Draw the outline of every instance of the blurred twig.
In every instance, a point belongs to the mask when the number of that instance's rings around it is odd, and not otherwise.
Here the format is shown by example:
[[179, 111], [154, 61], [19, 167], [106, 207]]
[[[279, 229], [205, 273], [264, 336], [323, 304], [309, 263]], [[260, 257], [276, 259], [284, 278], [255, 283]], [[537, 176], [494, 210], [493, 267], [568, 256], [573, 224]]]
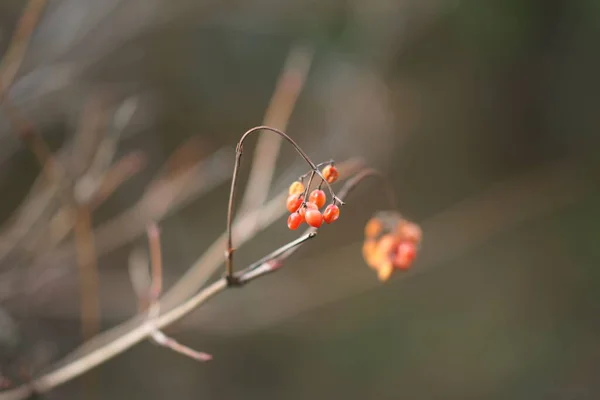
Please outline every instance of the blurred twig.
[[[295, 46], [288, 55], [263, 120], [263, 125], [271, 126], [285, 131], [297, 100], [303, 87], [312, 61], [313, 49], [303, 46]], [[262, 134], [257, 143], [252, 162], [252, 166], [246, 186], [240, 208], [240, 213], [242, 214], [261, 206], [267, 198], [275, 170], [275, 165], [281, 146], [282, 138], [276, 135]], [[250, 221], [249, 227], [253, 226], [257, 221]]]
[[[156, 336], [155, 333], [161, 329], [172, 324], [194, 310], [212, 297], [228, 288], [228, 280], [224, 277], [209, 285], [186, 301], [162, 315], [144, 319], [140, 325], [93, 349], [80, 356], [70, 359], [54, 370], [36, 379], [28, 387], [19, 387], [15, 389], [0, 393], [0, 400], [13, 400], [24, 399], [32, 393], [44, 393], [84, 373], [126, 350], [146, 338]], [[283, 246], [258, 262], [253, 264], [236, 274], [236, 278], [239, 282], [246, 283], [278, 269], [282, 266], [285, 259], [291, 255], [295, 249], [316, 235], [316, 231], [312, 231], [303, 235], [298, 239]], [[158, 233], [153, 231], [151, 226], [149, 233], [149, 237], [153, 263], [151, 290], [158, 290], [161, 281], [162, 269], [158, 238]], [[174, 341], [169, 341], [167, 337], [159, 334], [156, 338], [160, 339], [162, 344], [176, 351], [194, 358], [198, 353]], [[347, 164], [338, 164], [341, 174], [347, 171]], [[352, 181], [348, 184], [352, 186], [356, 183]], [[155, 303], [154, 307], [159, 307], [159, 303]], [[340, 192], [347, 193], [345, 188]], [[270, 207], [268, 202], [264, 207]]]
[[80, 315], [82, 328], [82, 335], [85, 341], [94, 336], [98, 331], [100, 327], [100, 309], [98, 268], [93, 233], [91, 212], [87, 206], [83, 205], [77, 208], [74, 234], [77, 252], [77, 263], [79, 270], [81, 311]]
[[[387, 283], [402, 285], [404, 280], [433, 271], [497, 235], [525, 222], [544, 217], [563, 208], [576, 204], [593, 186], [584, 169], [572, 161], [566, 161], [561, 163], [542, 167], [494, 184], [488, 188], [455, 204], [420, 223], [426, 238], [421, 253], [410, 271]], [[355, 243], [339, 247], [319, 257], [319, 263], [331, 265], [325, 270], [320, 269], [313, 272], [302, 271], [302, 284], [310, 288], [312, 295], [307, 297], [302, 291], [301, 298], [292, 296], [293, 292], [283, 284], [263, 294], [267, 302], [282, 291], [289, 295], [279, 304], [278, 314], [290, 319], [302, 312], [348, 298], [381, 287], [377, 281], [365, 281], [363, 271], [353, 269], [349, 272], [348, 265], [355, 264], [360, 253], [360, 244]], [[239, 333], [242, 326], [262, 327], [271, 321], [251, 321], [241, 318], [232, 326], [228, 324], [228, 329], [234, 329]], [[343, 273], [345, 280], [334, 280]], [[292, 271], [291, 281], [298, 282], [295, 276]], [[303, 261], [309, 264], [313, 262], [310, 257]]]
[[4, 100], [6, 93], [12, 84], [17, 74], [28, 47], [32, 35], [38, 23], [47, 2], [46, 0], [30, 0], [26, 6], [13, 35], [7, 51], [2, 59], [0, 63], [0, 103]]

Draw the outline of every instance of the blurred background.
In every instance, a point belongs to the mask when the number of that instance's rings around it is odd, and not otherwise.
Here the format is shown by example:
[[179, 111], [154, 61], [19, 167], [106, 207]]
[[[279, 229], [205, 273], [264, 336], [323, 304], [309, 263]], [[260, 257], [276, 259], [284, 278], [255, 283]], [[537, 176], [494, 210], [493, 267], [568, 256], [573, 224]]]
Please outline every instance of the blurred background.
[[[23, 56], [11, 77], [17, 53], [8, 52], [12, 36], [27, 5], [25, 1], [4, 0], [0, 4], [0, 54], [13, 54], [0, 68], [3, 84], [12, 83], [4, 96], [21, 117], [33, 124], [58, 163], [54, 177], [45, 178], [37, 158], [17, 135], [6, 112], [0, 116], [0, 329], [2, 330], [2, 367], [8, 376], [16, 363], [26, 363], [36, 377], [83, 343], [84, 337], [117, 326], [137, 315], [137, 300], [129, 272], [131, 251], [146, 250], [145, 225], [150, 219], [161, 225], [167, 309], [196, 291], [206, 280], [220, 277], [223, 266], [186, 272], [224, 230], [235, 144], [244, 131], [265, 121], [285, 129], [316, 162], [361, 157], [366, 163], [382, 170], [398, 191], [400, 212], [424, 228], [423, 246], [413, 269], [382, 284], [362, 260], [363, 225], [376, 210], [387, 209], [383, 189], [376, 181], [367, 182], [349, 196], [338, 223], [327, 227], [286, 262], [285, 268], [236, 291], [226, 291], [166, 331], [187, 345], [211, 353], [215, 360], [203, 364], [145, 342], [46, 395], [49, 399], [600, 399], [600, 3], [594, 0], [328, 0], [319, 2], [257, 0], [248, 3], [180, 0], [48, 0]], [[252, 236], [236, 253], [236, 266], [246, 265], [298, 235], [286, 229], [284, 215]], [[275, 162], [273, 185], [263, 193], [271, 200], [307, 169], [292, 148], [284, 144]], [[259, 135], [247, 140], [239, 185], [242, 198]], [[81, 319], [82, 302], [99, 300], [99, 321]], [[278, 142], [267, 142], [258, 161], [274, 159]], [[115, 170], [114, 187], [101, 189], [100, 179]], [[74, 210], [64, 205], [65, 193], [86, 205]], [[82, 264], [98, 270], [88, 279], [79, 279]], [[80, 300], [81, 285], [89, 285], [88, 300]], [[93, 242], [93, 251], [80, 251]]]

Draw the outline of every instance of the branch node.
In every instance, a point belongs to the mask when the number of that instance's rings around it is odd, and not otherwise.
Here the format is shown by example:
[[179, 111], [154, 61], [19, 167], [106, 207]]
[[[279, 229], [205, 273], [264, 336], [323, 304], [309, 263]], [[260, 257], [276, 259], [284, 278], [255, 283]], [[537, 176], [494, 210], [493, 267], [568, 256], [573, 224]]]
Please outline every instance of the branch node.
[[243, 286], [244, 286], [245, 282], [237, 276], [231, 275], [226, 275], [225, 278], [227, 282], [227, 287], [232, 288], [239, 288]]

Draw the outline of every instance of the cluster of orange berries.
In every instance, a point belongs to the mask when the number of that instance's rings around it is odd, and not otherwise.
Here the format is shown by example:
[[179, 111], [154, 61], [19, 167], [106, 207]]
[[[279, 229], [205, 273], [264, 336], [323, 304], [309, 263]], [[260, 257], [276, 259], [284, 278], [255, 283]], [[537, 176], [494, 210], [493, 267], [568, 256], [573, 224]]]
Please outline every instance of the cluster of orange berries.
[[422, 239], [422, 229], [416, 224], [406, 220], [397, 212], [389, 211], [379, 213], [369, 220], [365, 228], [365, 239], [363, 247], [363, 256], [368, 265], [377, 271], [380, 281], [387, 281], [395, 269], [402, 270], [409, 269], [416, 257], [418, 249]]
[[[319, 188], [312, 191], [308, 197], [308, 201], [305, 200], [307, 196], [309, 188], [304, 186], [302, 177], [300, 180], [293, 182], [289, 188], [289, 196], [286, 203], [287, 208], [290, 213], [287, 222], [288, 229], [295, 230], [305, 221], [310, 227], [319, 228], [324, 222], [328, 224], [332, 223], [338, 219], [340, 214], [339, 206], [336, 203], [335, 197], [332, 203], [328, 205], [322, 213], [320, 210], [325, 204], [327, 200], [325, 192]], [[335, 182], [339, 176], [339, 172], [333, 164], [329, 164], [322, 169], [321, 173], [324, 179], [329, 183]]]

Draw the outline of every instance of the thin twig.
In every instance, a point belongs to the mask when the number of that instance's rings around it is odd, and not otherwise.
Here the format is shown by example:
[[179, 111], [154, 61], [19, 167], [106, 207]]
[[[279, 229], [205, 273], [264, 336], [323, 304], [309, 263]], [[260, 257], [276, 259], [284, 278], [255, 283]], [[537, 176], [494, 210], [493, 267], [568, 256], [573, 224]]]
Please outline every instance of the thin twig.
[[290, 143], [310, 167], [312, 171], [320, 176], [328, 187], [333, 201], [338, 201], [341, 205], [343, 202], [336, 197], [330, 185], [325, 179], [316, 165], [292, 138], [282, 131], [268, 126], [259, 126], [250, 129], [243, 134], [236, 147], [236, 156], [230, 191], [227, 215], [227, 241], [225, 253], [226, 261], [226, 274], [227, 278], [231, 284], [235, 284], [233, 272], [233, 254], [234, 250], [232, 236], [232, 224], [234, 212], [234, 206], [236, 190], [236, 186], [241, 158], [243, 151], [243, 143], [248, 136], [262, 130], [266, 130], [275, 133]]
[[357, 173], [357, 174], [348, 180], [342, 189], [338, 192], [338, 196], [343, 198], [347, 197], [350, 192], [356, 188], [361, 181], [369, 177], [377, 177], [382, 181], [387, 197], [391, 211], [397, 209], [398, 205], [397, 195], [391, 183], [387, 177], [378, 170], [371, 168], [365, 168]]
[[[305, 46], [295, 46], [289, 53], [286, 60], [267, 109], [263, 121], [263, 125], [272, 126], [285, 131], [298, 98], [304, 86], [312, 61], [313, 49]], [[252, 165], [246, 185], [240, 207], [240, 213], [244, 213], [261, 207], [266, 201], [274, 174], [276, 161], [281, 147], [281, 136], [262, 134], [258, 140], [252, 161]], [[253, 220], [250, 224], [255, 224], [257, 220]]]
[[30, 0], [26, 6], [13, 35], [7, 51], [0, 64], [0, 103], [4, 100], [7, 91], [12, 84], [17, 74], [25, 55], [32, 35], [38, 23], [47, 2], [47, 0]]
[[91, 214], [90, 210], [85, 206], [78, 207], [74, 232], [75, 236], [80, 284], [81, 312], [82, 335], [84, 340], [88, 340], [98, 332], [99, 328], [100, 314], [99, 291], [99, 280], [95, 247], [92, 227]]
[[[5, 392], [0, 392], [0, 400], [22, 400], [29, 396], [34, 390], [39, 393], [44, 393], [84, 373], [123, 352], [143, 340], [151, 336], [156, 329], [161, 329], [172, 324], [194, 310], [199, 306], [228, 287], [228, 282], [226, 278], [222, 278], [207, 286], [198, 293], [182, 303], [158, 317], [151, 324], [144, 318], [141, 322], [123, 333], [75, 358], [67, 356], [66, 361], [60, 366], [36, 379], [28, 386], [19, 387]], [[251, 269], [244, 270], [235, 276], [241, 282], [247, 282], [272, 272], [303, 243], [315, 236], [309, 232], [299, 239], [285, 246], [271, 254], [277, 256], [276, 263], [268, 261], [258, 266], [250, 265]], [[278, 209], [287, 191], [265, 205], [262, 209]], [[350, 170], [356, 170], [356, 162], [338, 163], [341, 177]], [[272, 213], [272, 217], [267, 220], [267, 226], [275, 219], [281, 216], [281, 213]], [[79, 347], [85, 349], [90, 347], [91, 341]], [[243, 237], [237, 239], [241, 242], [248, 239]], [[266, 216], [265, 210], [256, 210]], [[225, 237], [222, 242], [217, 241], [216, 245], [224, 243]], [[81, 350], [75, 350], [73, 354], [78, 354]], [[109, 333], [99, 335], [109, 335]]]
[[[151, 284], [149, 289], [148, 298], [150, 302], [148, 310], [148, 323], [155, 326], [156, 321], [160, 313], [160, 306], [158, 299], [162, 290], [162, 254], [159, 229], [156, 223], [150, 223], [147, 229], [147, 233], [149, 242], [151, 271]], [[197, 351], [180, 343], [174, 339], [168, 336], [156, 326], [151, 335], [152, 340], [156, 344], [170, 349], [176, 352], [189, 357], [198, 361], [208, 361], [212, 359], [211, 355], [203, 352]]]

